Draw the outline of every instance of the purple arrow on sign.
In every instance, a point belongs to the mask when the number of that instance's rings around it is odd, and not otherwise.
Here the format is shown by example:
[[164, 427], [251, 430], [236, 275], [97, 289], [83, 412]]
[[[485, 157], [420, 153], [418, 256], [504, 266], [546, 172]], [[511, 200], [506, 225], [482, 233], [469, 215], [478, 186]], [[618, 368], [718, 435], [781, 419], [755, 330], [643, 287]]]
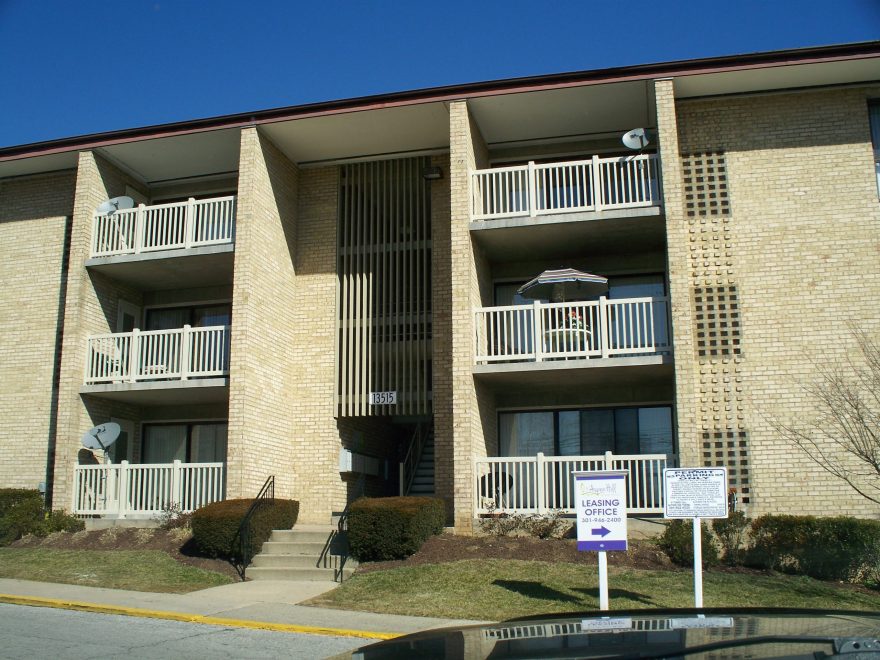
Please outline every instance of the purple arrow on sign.
[[612, 531], [608, 529], [603, 526], [599, 528], [592, 528], [591, 531], [592, 535], [598, 535], [604, 538], [608, 534]]

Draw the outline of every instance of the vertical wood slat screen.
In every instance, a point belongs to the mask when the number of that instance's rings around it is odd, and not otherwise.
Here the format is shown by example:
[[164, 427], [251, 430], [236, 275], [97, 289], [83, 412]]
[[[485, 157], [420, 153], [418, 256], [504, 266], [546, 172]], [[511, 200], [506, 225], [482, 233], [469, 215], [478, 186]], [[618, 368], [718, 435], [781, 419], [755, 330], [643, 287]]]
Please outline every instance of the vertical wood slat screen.
[[[431, 413], [432, 308], [431, 269], [430, 183], [424, 180], [422, 172], [431, 162], [424, 158], [410, 158], [341, 165], [337, 238], [337, 412], [342, 417], [380, 415], [421, 415]], [[369, 393], [397, 391], [397, 404], [370, 406]]]

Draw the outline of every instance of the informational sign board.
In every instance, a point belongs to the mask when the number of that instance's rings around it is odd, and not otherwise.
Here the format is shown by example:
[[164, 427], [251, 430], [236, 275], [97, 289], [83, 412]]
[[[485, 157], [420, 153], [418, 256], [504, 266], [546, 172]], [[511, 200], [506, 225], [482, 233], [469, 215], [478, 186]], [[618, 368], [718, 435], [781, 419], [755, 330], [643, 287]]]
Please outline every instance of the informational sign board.
[[369, 397], [369, 401], [370, 405], [397, 405], [397, 391], [387, 391], [385, 392], [370, 392]]
[[605, 471], [601, 472], [573, 472], [576, 502], [577, 528], [577, 549], [583, 551], [627, 551], [626, 478], [629, 474], [624, 471]]
[[728, 492], [727, 467], [714, 467], [712, 468], [668, 468], [664, 469], [665, 497], [664, 517], [668, 519], [718, 518], [726, 518], [728, 514]]

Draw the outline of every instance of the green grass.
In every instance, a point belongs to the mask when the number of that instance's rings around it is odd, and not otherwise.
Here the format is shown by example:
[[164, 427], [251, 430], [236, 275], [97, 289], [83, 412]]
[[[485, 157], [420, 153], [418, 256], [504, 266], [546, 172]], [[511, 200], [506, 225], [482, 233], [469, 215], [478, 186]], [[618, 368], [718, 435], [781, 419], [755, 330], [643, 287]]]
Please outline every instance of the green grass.
[[10, 578], [152, 592], [183, 593], [230, 583], [231, 579], [224, 575], [181, 564], [163, 552], [157, 550], [123, 551], [66, 550], [42, 548], [15, 549], [11, 548], [0, 548], [0, 578]]
[[[486, 620], [499, 620], [528, 615], [598, 609], [598, 577], [596, 568], [568, 564], [525, 561], [471, 560], [371, 572], [355, 576], [335, 590], [309, 601], [313, 605], [374, 612]], [[880, 610], [880, 594], [866, 594], [801, 576], [735, 574], [715, 572], [704, 572], [704, 607], [789, 607]], [[690, 572], [609, 569], [609, 596], [611, 609], [693, 607], [693, 577]]]

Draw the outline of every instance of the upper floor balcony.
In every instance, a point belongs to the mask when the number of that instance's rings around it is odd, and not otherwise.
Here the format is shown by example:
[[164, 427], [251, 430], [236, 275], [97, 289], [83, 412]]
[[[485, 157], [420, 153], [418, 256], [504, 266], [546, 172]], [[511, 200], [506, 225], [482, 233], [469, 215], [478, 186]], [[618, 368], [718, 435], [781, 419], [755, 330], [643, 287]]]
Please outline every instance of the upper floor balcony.
[[611, 299], [602, 297], [597, 300], [553, 303], [536, 302], [529, 304], [478, 308], [475, 312], [476, 347], [475, 360], [475, 373], [485, 373], [539, 369], [567, 369], [600, 366], [604, 367], [647, 364], [656, 365], [667, 363], [672, 351], [668, 321], [668, 297], [650, 297]]
[[193, 327], [186, 325], [180, 329], [121, 332], [89, 336], [86, 342], [86, 360], [83, 393], [139, 403], [196, 403], [224, 400], [228, 389], [230, 326]]
[[87, 266], [142, 289], [176, 288], [184, 282], [189, 286], [204, 286], [231, 282], [235, 231], [235, 195], [204, 199], [189, 198], [185, 201], [151, 205], [140, 204], [135, 208], [120, 210], [110, 214], [94, 214], [89, 258]]
[[661, 196], [659, 160], [655, 153], [620, 157], [602, 158], [596, 156], [584, 160], [536, 164], [532, 161], [526, 165], [479, 170], [472, 172], [472, 199], [471, 218], [474, 223], [511, 218], [533, 218], [559, 214], [582, 213], [594, 213], [661, 206]]

